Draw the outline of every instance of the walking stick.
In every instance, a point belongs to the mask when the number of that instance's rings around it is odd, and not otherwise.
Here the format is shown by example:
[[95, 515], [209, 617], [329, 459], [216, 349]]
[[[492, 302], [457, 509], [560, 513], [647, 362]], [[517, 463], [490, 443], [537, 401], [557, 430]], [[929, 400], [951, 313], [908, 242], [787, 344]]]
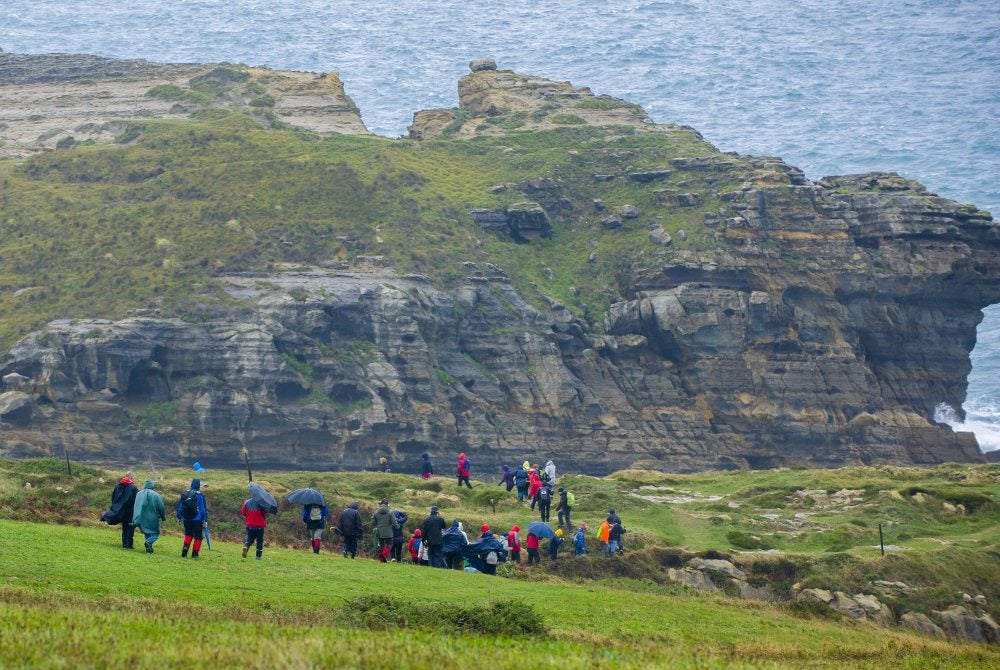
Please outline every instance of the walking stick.
[[244, 458], [248, 475], [248, 481], [251, 482], [253, 481], [252, 473], [248, 454], [248, 450], [244, 447], [242, 450], [242, 454]]

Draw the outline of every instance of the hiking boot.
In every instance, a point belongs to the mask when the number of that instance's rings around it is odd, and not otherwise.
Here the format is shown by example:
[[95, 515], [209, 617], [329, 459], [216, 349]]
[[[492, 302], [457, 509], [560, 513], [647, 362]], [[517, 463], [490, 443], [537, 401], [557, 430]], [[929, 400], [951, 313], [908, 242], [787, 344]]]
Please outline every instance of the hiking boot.
[[261, 560], [262, 558], [262, 553], [258, 552], [256, 555], [256, 560]]
[[197, 551], [193, 551], [191, 555], [191, 556], [193, 559], [197, 559], [199, 556], [199, 552]]
[[246, 546], [244, 546], [242, 550], [242, 558], [246, 559], [248, 551], [248, 547]]
[[145, 551], [148, 553], [153, 553], [153, 547], [151, 543], [147, 542], [145, 544], [144, 542]]
[[185, 545], [182, 549], [181, 555], [182, 557], [183, 558], [187, 557], [189, 546]]

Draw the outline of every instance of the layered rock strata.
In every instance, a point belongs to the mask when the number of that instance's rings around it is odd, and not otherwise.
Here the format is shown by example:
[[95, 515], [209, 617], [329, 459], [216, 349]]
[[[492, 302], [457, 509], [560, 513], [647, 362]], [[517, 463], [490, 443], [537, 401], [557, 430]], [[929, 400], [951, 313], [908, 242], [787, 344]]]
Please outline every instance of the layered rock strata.
[[[555, 458], [562, 467], [596, 475], [631, 466], [677, 471], [887, 462], [915, 464], [982, 460], [974, 436], [932, 421], [937, 403], [961, 407], [981, 308], [1000, 301], [1000, 230], [989, 214], [935, 195], [891, 173], [833, 177], [814, 182], [778, 159], [716, 154], [676, 157], [660, 168], [594, 174], [595, 182], [622, 180], [649, 188], [667, 211], [721, 202], [702, 216], [716, 247], [701, 251], [680, 248], [656, 262], [628, 262], [629, 288], [604, 314], [581, 318], [554, 299], [532, 307], [500, 266], [465, 262], [466, 280], [446, 287], [424, 276], [402, 276], [375, 263], [225, 278], [231, 295], [245, 305], [212, 321], [194, 324], [149, 313], [118, 321], [55, 321], [12, 347], [0, 369], [0, 455], [17, 456], [70, 453], [94, 460], [200, 459], [202, 463], [236, 465], [245, 446], [262, 467], [365, 469], [387, 454], [398, 471], [415, 471], [424, 450], [444, 457], [464, 450], [484, 473], [504, 463], [542, 456]], [[539, 129], [569, 120], [620, 130], [691, 136], [690, 130], [654, 125], [637, 107], [594, 96], [588, 90], [501, 70], [481, 61], [459, 84], [461, 108], [416, 114], [412, 138], [504, 132], [503, 124], [487, 122], [496, 114]], [[566, 185], [554, 178], [533, 189], [532, 201], [500, 211], [471, 212], [468, 226], [531, 240], [553, 236], [548, 216], [564, 210]], [[193, 81], [193, 65], [178, 68], [154, 81]], [[364, 131], [346, 112], [323, 128]], [[154, 79], [144, 78], [134, 94], [144, 97]], [[669, 248], [672, 238], [660, 227], [657, 245]]]

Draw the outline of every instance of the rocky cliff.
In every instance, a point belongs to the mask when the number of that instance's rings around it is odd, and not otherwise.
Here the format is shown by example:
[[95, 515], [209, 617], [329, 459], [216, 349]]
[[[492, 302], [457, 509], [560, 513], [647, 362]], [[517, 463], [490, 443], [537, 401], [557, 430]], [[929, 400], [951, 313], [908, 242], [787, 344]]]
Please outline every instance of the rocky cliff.
[[[0, 455], [19, 456], [69, 452], [77, 458], [236, 464], [244, 446], [262, 467], [365, 469], [387, 454], [398, 471], [415, 470], [424, 451], [437, 455], [442, 473], [455, 452], [466, 451], [482, 474], [504, 463], [553, 457], [562, 467], [598, 475], [628, 466], [678, 471], [881, 462], [982, 461], [974, 436], [933, 422], [937, 403], [961, 407], [982, 307], [1000, 301], [1000, 229], [986, 212], [942, 198], [892, 173], [831, 177], [814, 182], [780, 160], [720, 153], [686, 127], [653, 124], [639, 107], [572, 86], [500, 70], [490, 61], [477, 61], [459, 84], [460, 107], [416, 113], [410, 137], [395, 146], [453, 151], [456, 158], [488, 152], [535, 177], [483, 187], [482, 202], [447, 203], [434, 216], [453, 226], [431, 240], [441, 249], [455, 236], [473, 240], [478, 256], [451, 255], [414, 273], [401, 261], [423, 235], [411, 226], [400, 233], [396, 252], [388, 235], [403, 223], [379, 219], [366, 242], [345, 238], [307, 263], [221, 269], [211, 278], [225, 297], [199, 318], [180, 318], [162, 304], [110, 320], [102, 314], [53, 321], [16, 342], [0, 367]], [[210, 104], [229, 104], [254, 114], [252, 96], [272, 95], [275, 110], [293, 109], [287, 98], [246, 86], [267, 76], [263, 85], [305, 87], [314, 113], [279, 117], [300, 129], [365, 132], [336, 78], [238, 68], [138, 65], [122, 74], [148, 114], [173, 113], [150, 107], [145, 90], [167, 84], [196, 93], [205, 74], [226, 80]], [[16, 154], [32, 147], [10, 101], [38, 88], [41, 108], [57, 89], [87, 108], [67, 72], [10, 74], [13, 56], [0, 53], [0, 114], [15, 132]], [[390, 184], [397, 190], [454, 179], [440, 165]], [[530, 160], [517, 152], [530, 141], [543, 146]], [[570, 256], [580, 261], [568, 278], [558, 264]]]

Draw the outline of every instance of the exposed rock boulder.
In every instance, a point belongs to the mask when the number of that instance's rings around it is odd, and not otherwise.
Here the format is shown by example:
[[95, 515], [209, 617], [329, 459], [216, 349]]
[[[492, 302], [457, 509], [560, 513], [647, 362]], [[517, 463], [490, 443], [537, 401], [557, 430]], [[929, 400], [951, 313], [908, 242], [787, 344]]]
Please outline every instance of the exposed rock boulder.
[[704, 572], [690, 568], [676, 569], [671, 567], [668, 571], [668, 579], [672, 582], [677, 583], [702, 591], [715, 591], [717, 588], [709, 577]]
[[986, 637], [983, 633], [980, 621], [961, 605], [956, 605], [942, 611], [932, 611], [931, 616], [941, 627], [949, 639], [962, 642], [975, 642], [979, 643], [986, 642]]
[[905, 627], [909, 628], [923, 635], [940, 639], [945, 639], [946, 635], [943, 629], [922, 613], [908, 612], [901, 615], [900, 620], [900, 624]]
[[0, 422], [22, 426], [28, 425], [31, 420], [34, 403], [34, 399], [28, 394], [18, 391], [11, 391], [0, 394]]

